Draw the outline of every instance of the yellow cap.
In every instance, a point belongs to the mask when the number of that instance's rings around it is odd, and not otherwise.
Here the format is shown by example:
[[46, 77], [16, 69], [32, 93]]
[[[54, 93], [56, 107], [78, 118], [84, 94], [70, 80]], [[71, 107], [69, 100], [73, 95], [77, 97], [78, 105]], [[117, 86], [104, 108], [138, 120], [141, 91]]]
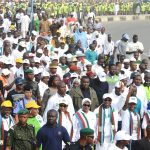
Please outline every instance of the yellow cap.
[[38, 104], [34, 101], [31, 101], [27, 103], [26, 106], [27, 109], [32, 108], [33, 108], [37, 109], [41, 107], [42, 106], [36, 105]]
[[17, 58], [16, 61], [16, 63], [23, 63], [23, 62], [22, 58]]
[[12, 104], [10, 100], [5, 100], [1, 105], [1, 107], [8, 107], [12, 108]]

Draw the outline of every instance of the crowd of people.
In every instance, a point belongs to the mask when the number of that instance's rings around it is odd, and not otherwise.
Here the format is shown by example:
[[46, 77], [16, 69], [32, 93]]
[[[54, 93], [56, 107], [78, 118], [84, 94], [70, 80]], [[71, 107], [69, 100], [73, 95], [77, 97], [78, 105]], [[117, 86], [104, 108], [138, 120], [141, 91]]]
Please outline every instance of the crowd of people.
[[[139, 41], [137, 33], [132, 36], [127, 33], [122, 33], [121, 38], [113, 42], [112, 34], [108, 34], [101, 21], [93, 20], [93, 12], [89, 13], [87, 24], [83, 27], [76, 17], [72, 14], [66, 17], [57, 18], [53, 15], [49, 16], [44, 12], [38, 10], [34, 12], [34, 20], [31, 20], [25, 11], [19, 9], [13, 17], [9, 9], [3, 13], [1, 13], [0, 26], [0, 48], [1, 52], [0, 61], [0, 101], [1, 105], [0, 112], [0, 149], [5, 150], [41, 150], [59, 150], [63, 149], [68, 150], [127, 150], [149, 150], [150, 148], [150, 89], [150, 73], [148, 59], [143, 59], [142, 55], [144, 48], [143, 44]], [[33, 22], [33, 29], [29, 32], [31, 22]]]

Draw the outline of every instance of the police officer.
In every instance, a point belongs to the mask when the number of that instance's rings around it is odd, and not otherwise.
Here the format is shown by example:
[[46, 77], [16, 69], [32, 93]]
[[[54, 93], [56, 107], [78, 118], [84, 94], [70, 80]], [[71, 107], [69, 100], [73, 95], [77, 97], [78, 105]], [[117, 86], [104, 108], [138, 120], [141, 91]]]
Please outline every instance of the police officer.
[[28, 125], [27, 122], [29, 111], [26, 109], [22, 109], [18, 112], [18, 116], [19, 122], [10, 129], [8, 134], [7, 143], [7, 148], [5, 149], [9, 150], [13, 149], [14, 150], [34, 150], [36, 149], [35, 140], [35, 136], [34, 127], [32, 125]]
[[93, 130], [89, 128], [83, 128], [85, 129], [81, 129], [80, 132], [80, 138], [77, 142], [73, 143], [67, 145], [65, 149], [64, 147], [64, 150], [94, 150], [94, 147], [92, 146], [94, 142], [93, 140], [94, 138], [94, 130]]

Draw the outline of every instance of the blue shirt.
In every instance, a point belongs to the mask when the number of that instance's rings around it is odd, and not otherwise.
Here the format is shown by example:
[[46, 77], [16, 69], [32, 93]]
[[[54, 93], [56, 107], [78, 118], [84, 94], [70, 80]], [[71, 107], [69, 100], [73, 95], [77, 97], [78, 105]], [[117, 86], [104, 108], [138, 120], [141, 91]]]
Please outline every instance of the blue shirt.
[[40, 147], [42, 143], [42, 150], [62, 150], [62, 141], [64, 141], [64, 143], [70, 142], [69, 134], [68, 134], [67, 130], [63, 127], [59, 125], [53, 126], [55, 127], [45, 124], [38, 132], [36, 137], [37, 141], [37, 146]]
[[89, 49], [89, 50], [86, 51], [85, 55], [87, 60], [93, 64], [94, 64], [94, 63], [97, 59], [97, 52], [95, 51], [93, 51]]

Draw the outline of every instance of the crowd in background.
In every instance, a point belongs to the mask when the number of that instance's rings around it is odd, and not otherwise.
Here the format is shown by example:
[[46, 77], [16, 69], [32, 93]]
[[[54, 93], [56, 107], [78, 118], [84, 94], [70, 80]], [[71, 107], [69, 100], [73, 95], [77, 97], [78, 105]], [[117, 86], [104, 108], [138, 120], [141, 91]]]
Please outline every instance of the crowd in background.
[[[149, 150], [150, 130], [148, 125], [150, 120], [150, 80], [149, 59], [143, 58], [144, 46], [139, 40], [140, 35], [127, 33], [123, 33], [117, 41], [113, 41], [113, 35], [109, 34], [101, 22], [94, 19], [96, 14], [92, 11], [87, 13], [88, 18], [86, 24], [82, 27], [82, 20], [75, 16], [74, 12], [66, 16], [62, 16], [56, 17], [55, 13], [48, 14], [40, 9], [35, 9], [32, 21], [27, 12], [21, 8], [13, 12], [8, 7], [5, 10], [1, 9], [0, 16], [0, 99], [1, 106], [0, 125], [0, 148], [3, 150], [8, 150], [12, 149], [17, 150], [37, 150], [41, 149], [46, 150], [59, 150], [70, 145], [69, 141], [74, 143], [73, 147], [77, 145], [85, 149], [107, 150], [118, 149], [129, 150]], [[121, 131], [118, 137], [116, 131]], [[144, 137], [144, 141], [140, 140]]]

